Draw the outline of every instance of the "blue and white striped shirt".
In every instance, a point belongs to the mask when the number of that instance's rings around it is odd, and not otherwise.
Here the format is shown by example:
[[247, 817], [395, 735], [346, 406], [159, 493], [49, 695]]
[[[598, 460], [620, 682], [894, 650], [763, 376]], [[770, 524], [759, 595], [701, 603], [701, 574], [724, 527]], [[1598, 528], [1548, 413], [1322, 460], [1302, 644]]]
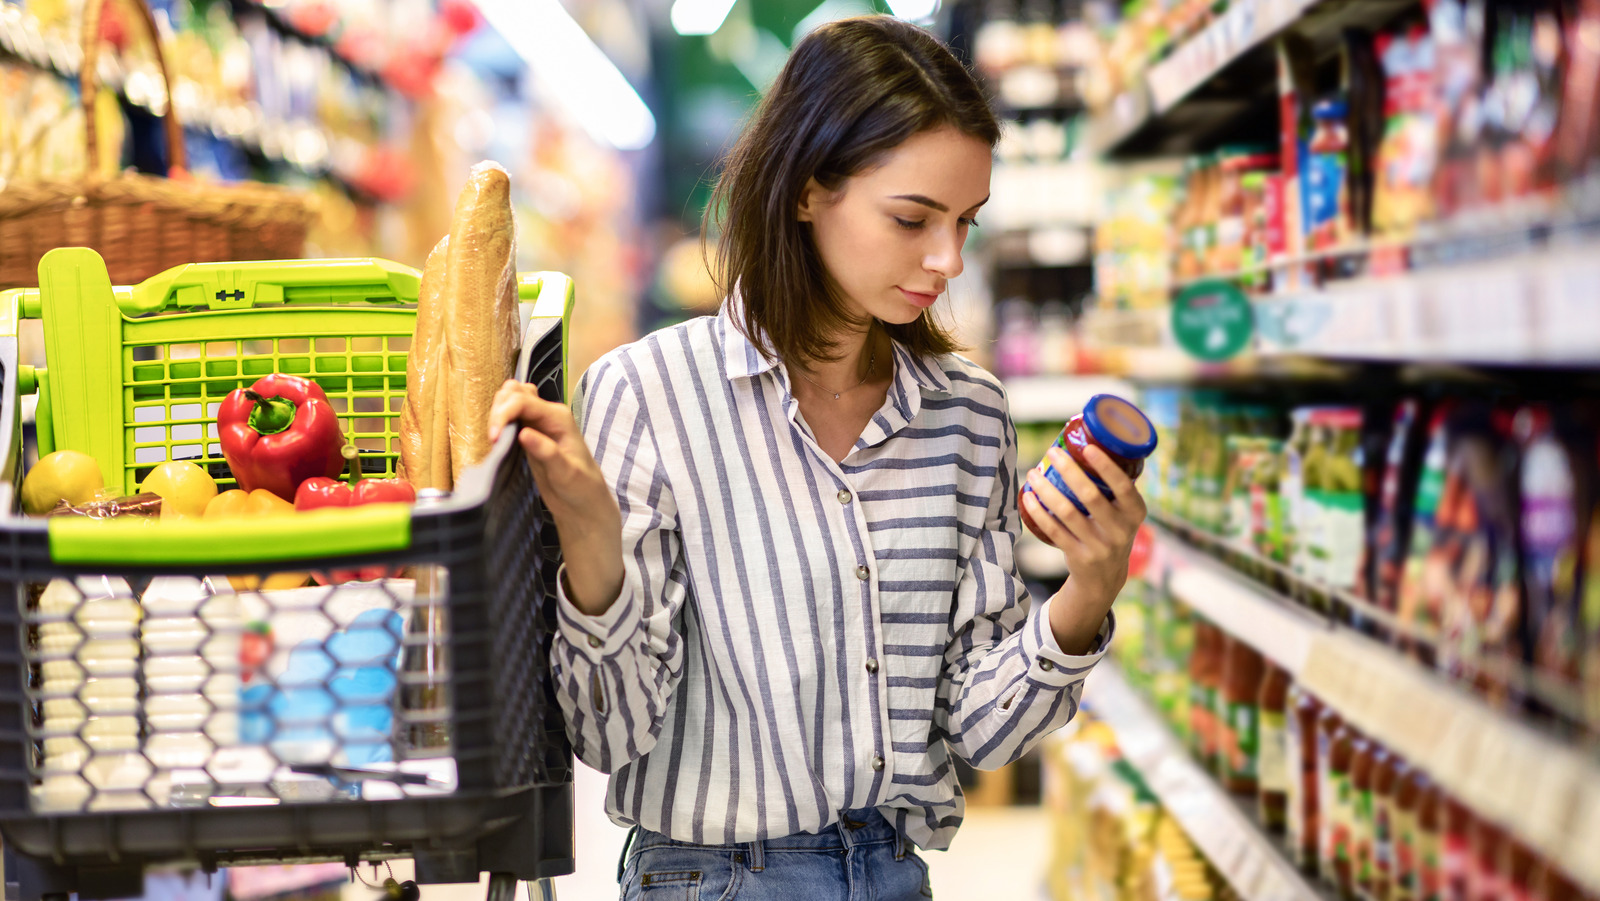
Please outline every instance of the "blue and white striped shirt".
[[918, 359], [896, 343], [894, 379], [885, 402], [841, 465], [819, 448], [800, 414], [784, 366], [767, 362], [731, 322], [726, 305], [721, 313], [663, 330], [602, 357], [583, 376], [572, 404], [583, 434], [616, 492], [622, 514], [625, 579], [620, 598], [600, 617], [585, 616], [562, 595], [553, 663], [569, 734], [580, 759], [611, 776], [607, 806], [612, 819], [688, 842], [724, 844], [819, 831], [848, 809], [879, 807], [919, 848], [945, 849], [962, 820], [964, 805], [950, 756], [990, 769], [1009, 763], [1076, 713], [1085, 676], [1103, 654], [1114, 623], [1108, 616], [1093, 656], [1064, 654], [1047, 621], [1050, 601], [1030, 605], [1012, 556], [1018, 530], [1015, 433], [1003, 389], [993, 376], [959, 355]]

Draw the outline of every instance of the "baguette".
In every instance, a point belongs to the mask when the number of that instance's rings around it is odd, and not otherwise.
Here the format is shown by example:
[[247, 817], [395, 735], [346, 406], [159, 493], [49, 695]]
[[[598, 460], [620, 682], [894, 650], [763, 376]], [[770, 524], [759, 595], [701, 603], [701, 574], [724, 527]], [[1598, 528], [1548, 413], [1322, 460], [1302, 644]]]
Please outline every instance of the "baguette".
[[439, 241], [427, 258], [419, 293], [415, 330], [407, 362], [407, 393], [399, 424], [400, 458], [399, 475], [418, 488], [450, 489], [449, 468], [444, 466], [442, 483], [433, 464], [434, 456], [442, 453], [448, 459], [447, 443], [439, 441], [437, 425], [447, 423], [446, 392], [439, 389], [441, 382], [448, 378], [447, 360], [443, 359], [445, 304], [444, 297], [449, 240], [448, 234]]
[[512, 374], [520, 343], [513, 213], [510, 202], [509, 174], [496, 163], [484, 162], [474, 167], [458, 199], [449, 242], [445, 298], [449, 306], [444, 329], [449, 376], [446, 381], [450, 468], [453, 479], [483, 460], [489, 451], [488, 420], [494, 395]]

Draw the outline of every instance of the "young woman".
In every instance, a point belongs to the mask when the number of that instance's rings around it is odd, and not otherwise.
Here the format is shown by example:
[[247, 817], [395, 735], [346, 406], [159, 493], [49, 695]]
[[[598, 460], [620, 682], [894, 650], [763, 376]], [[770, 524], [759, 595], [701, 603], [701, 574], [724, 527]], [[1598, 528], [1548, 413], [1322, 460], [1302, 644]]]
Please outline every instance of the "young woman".
[[571, 408], [540, 401], [528, 386], [508, 382], [495, 403], [492, 430], [515, 422], [539, 488], [558, 526], [565, 560], [553, 658], [570, 737], [580, 759], [611, 775], [607, 812], [635, 828], [622, 877], [624, 897], [908, 899], [931, 894], [918, 849], [948, 848], [964, 810], [952, 756], [989, 769], [1009, 763], [1075, 714], [1084, 677], [1105, 650], [1143, 502], [1133, 483], [1102, 454], [1090, 460], [1116, 498], [1109, 501], [1065, 454], [1050, 459], [1090, 510], [1086, 517], [1044, 480], [1030, 476], [1029, 512], [1062, 550], [1073, 575], [1053, 597], [1030, 605], [1012, 556], [1018, 529], [1015, 432], [1000, 382], [961, 355], [929, 311], [962, 266], [962, 246], [988, 194], [997, 123], [969, 72], [936, 40], [911, 24], [871, 16], [824, 25], [800, 43], [731, 154], [716, 192], [721, 228], [718, 280], [729, 296], [720, 313], [658, 332], [601, 358], [579, 382]]

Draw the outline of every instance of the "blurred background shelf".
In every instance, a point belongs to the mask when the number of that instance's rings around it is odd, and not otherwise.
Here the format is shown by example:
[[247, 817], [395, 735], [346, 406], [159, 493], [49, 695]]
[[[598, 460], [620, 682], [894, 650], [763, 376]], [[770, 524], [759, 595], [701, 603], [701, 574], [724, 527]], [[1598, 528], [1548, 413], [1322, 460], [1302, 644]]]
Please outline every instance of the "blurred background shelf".
[[1200, 768], [1150, 705], [1131, 687], [1117, 664], [1106, 660], [1089, 676], [1084, 695], [1085, 707], [1114, 728], [1122, 755], [1143, 777], [1146, 784], [1241, 897], [1266, 901], [1326, 901], [1333, 896], [1306, 879], [1288, 858], [1282, 846], [1263, 831], [1251, 812], [1235, 801], [1210, 774]]

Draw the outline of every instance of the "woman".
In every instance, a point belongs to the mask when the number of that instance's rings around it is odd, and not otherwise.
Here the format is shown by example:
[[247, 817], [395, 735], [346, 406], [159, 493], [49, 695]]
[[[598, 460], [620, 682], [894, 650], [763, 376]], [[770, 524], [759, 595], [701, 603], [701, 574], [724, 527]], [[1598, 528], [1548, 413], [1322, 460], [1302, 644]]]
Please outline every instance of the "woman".
[[1073, 575], [1057, 595], [1030, 607], [1012, 557], [1018, 531], [1015, 432], [1000, 382], [960, 355], [929, 310], [962, 267], [961, 248], [988, 193], [997, 123], [969, 72], [928, 33], [888, 17], [866, 17], [823, 25], [800, 43], [729, 157], [712, 209], [722, 210], [718, 281], [729, 296], [720, 313], [658, 332], [601, 358], [581, 379], [571, 409], [539, 400], [530, 387], [509, 382], [496, 400], [492, 429], [520, 422], [520, 441], [559, 530], [565, 561], [553, 660], [572, 745], [586, 763], [611, 774], [607, 810], [616, 822], [636, 827], [622, 879], [624, 897], [900, 899], [931, 895], [918, 849], [948, 848], [964, 811], [951, 756], [991, 769], [1009, 763], [1075, 713], [1084, 676], [1104, 652], [1143, 504], [1135, 485], [1102, 454], [1090, 459], [1117, 499], [1109, 501], [1066, 455], [1050, 458], [1091, 512], [1086, 517], [1045, 481], [1030, 474], [1029, 512], [1062, 550]]

